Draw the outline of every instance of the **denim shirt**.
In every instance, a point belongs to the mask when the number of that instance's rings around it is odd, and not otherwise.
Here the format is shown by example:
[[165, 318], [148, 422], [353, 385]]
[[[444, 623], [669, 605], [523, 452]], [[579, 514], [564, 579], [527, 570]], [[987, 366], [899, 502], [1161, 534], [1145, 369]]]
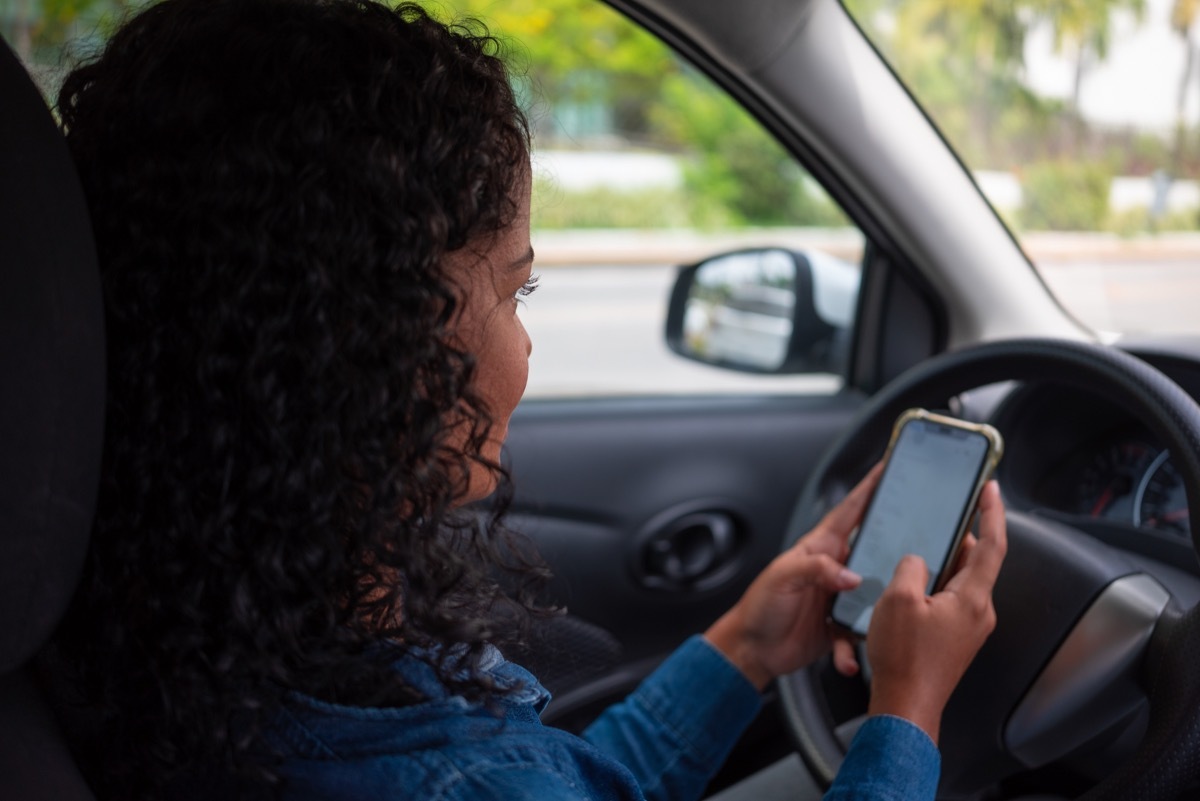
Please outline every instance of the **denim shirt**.
[[[295, 801], [420, 798], [424, 801], [598, 801], [637, 799], [687, 801], [697, 798], [760, 708], [760, 695], [738, 670], [699, 636], [689, 639], [625, 700], [606, 711], [579, 737], [542, 724], [538, 716], [550, 697], [531, 674], [492, 651], [482, 667], [512, 692], [501, 698], [498, 712], [450, 695], [427, 664], [412, 656], [401, 659], [396, 668], [429, 699], [417, 705], [397, 708], [365, 708], [334, 705], [295, 693], [269, 732], [269, 744], [282, 755], [283, 799]], [[898, 718], [871, 718], [861, 728], [827, 801], [891, 801], [934, 798], [940, 764], [936, 747], [920, 729]]]

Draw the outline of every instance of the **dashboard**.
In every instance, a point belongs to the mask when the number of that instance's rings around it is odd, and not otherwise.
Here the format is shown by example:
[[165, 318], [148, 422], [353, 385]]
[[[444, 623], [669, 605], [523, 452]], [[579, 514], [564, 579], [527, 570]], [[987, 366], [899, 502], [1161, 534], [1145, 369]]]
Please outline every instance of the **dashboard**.
[[1038, 501], [1063, 513], [1088, 517], [1186, 538], [1190, 536], [1187, 500], [1182, 480], [1170, 461], [1170, 453], [1144, 431], [1117, 428], [1103, 433], [1093, 441], [1085, 443], [1064, 462], [1048, 473], [1036, 487]]
[[[1014, 508], [1054, 518], [1127, 550], [1138, 552], [1200, 575], [1189, 528], [1188, 505], [1184, 485], [1164, 445], [1133, 415], [1106, 398], [1071, 386], [1044, 383], [1020, 386], [1005, 395], [990, 418], [1006, 439], [1006, 455], [997, 471], [1008, 504]], [[1200, 339], [1124, 345], [1124, 349], [1166, 373], [1194, 398], [1200, 399]]]

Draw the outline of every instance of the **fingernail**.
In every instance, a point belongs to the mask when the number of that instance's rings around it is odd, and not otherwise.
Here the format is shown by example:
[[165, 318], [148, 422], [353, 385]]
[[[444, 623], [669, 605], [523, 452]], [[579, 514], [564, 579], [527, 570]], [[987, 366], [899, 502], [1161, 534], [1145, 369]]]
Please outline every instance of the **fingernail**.
[[847, 587], [852, 587], [856, 586], [862, 582], [862, 577], [846, 568], [842, 568], [838, 575], [838, 581], [839, 585]]

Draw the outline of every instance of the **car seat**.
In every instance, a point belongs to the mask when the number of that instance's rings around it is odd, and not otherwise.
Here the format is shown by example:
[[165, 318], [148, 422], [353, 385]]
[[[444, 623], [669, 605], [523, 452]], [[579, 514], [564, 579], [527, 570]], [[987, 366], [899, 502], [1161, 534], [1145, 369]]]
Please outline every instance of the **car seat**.
[[13, 52], [0, 41], [0, 800], [21, 801], [93, 799], [44, 697], [33, 680], [30, 663], [54, 631], [76, 586], [87, 544], [100, 469], [104, 394], [103, 312], [95, 248], [83, 193], [65, 143], [43, 98]]

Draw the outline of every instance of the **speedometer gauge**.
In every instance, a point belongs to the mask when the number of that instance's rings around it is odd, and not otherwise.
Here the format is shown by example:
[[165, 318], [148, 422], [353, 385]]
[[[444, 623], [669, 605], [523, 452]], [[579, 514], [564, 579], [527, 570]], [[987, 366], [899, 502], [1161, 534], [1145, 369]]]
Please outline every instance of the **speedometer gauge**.
[[1142, 527], [1168, 531], [1186, 536], [1190, 532], [1186, 494], [1181, 477], [1169, 460], [1167, 451], [1162, 451], [1148, 468], [1135, 492], [1133, 523]]
[[1159, 450], [1139, 440], [1122, 440], [1095, 451], [1082, 468], [1076, 498], [1076, 512], [1083, 515], [1128, 523], [1133, 520], [1136, 507], [1134, 502], [1135, 496], [1150, 466], [1154, 463]]

